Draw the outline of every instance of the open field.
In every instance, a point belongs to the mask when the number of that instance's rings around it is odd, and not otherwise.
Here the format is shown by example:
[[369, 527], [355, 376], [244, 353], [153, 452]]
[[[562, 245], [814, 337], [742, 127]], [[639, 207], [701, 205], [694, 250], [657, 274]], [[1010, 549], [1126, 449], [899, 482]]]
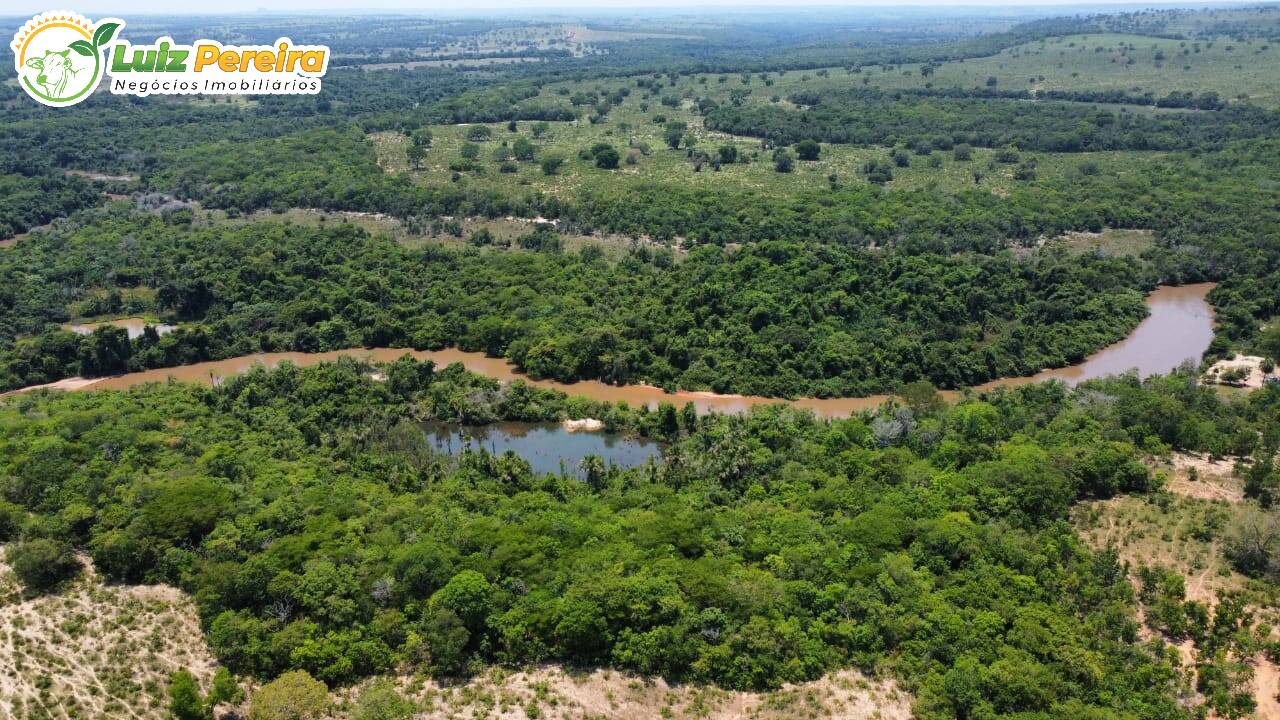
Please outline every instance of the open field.
[[[995, 55], [932, 65], [927, 76], [919, 63], [896, 66], [871, 65], [858, 69], [838, 67], [770, 73], [773, 82], [767, 86], [756, 77], [752, 83], [754, 99], [766, 99], [774, 94], [784, 97], [798, 91], [823, 91], [865, 86], [887, 89], [928, 88], [986, 88], [992, 76], [1000, 90], [1118, 90], [1133, 94], [1153, 93], [1158, 98], [1175, 91], [1203, 92], [1211, 89], [1227, 100], [1245, 99], [1264, 107], [1280, 107], [1280, 45], [1260, 39], [1242, 42], [1223, 37], [1200, 41], [1174, 40], [1129, 34], [1094, 34], [1055, 37], [1006, 49]], [[727, 85], [731, 88], [740, 86], [736, 74]], [[710, 86], [714, 89], [718, 75], [708, 75]]]
[[1175, 570], [1186, 579], [1187, 599], [1215, 604], [1218, 592], [1243, 588], [1248, 580], [1229, 566], [1222, 554], [1222, 537], [1235, 507], [1243, 501], [1242, 482], [1233, 475], [1233, 462], [1177, 453], [1168, 461], [1155, 463], [1155, 470], [1165, 477], [1165, 492], [1145, 497], [1121, 496], [1101, 501], [1086, 502], [1077, 507], [1074, 517], [1077, 527], [1086, 541], [1096, 548], [1116, 547], [1121, 558], [1135, 568], [1141, 565], [1160, 565]]
[[1225, 37], [1203, 42], [1172, 40], [1132, 35], [1102, 34], [1070, 36], [1010, 48], [992, 57], [943, 64], [929, 77], [922, 77], [918, 64], [895, 69], [869, 68], [864, 70], [873, 85], [887, 88], [935, 86], [984, 87], [989, 77], [996, 77], [998, 88], [1037, 90], [1120, 90], [1135, 94], [1152, 93], [1159, 98], [1174, 91], [1215, 91], [1225, 99], [1243, 99], [1267, 107], [1280, 106], [1280, 46], [1261, 41], [1237, 42]]
[[385, 70], [410, 70], [425, 67], [449, 67], [454, 68], [477, 67], [529, 62], [541, 62], [541, 57], [514, 57], [468, 58], [453, 58], [399, 62], [373, 63], [359, 66], [364, 70], [368, 71]]
[[1122, 20], [1106, 22], [1109, 29], [1120, 29], [1135, 30], [1157, 35], [1182, 35], [1198, 39], [1228, 34], [1233, 36], [1262, 38], [1275, 36], [1280, 26], [1280, 15], [1275, 4], [1249, 7], [1211, 7], [1202, 11], [1180, 10], [1167, 10], [1159, 12], [1133, 14]]
[[[1184, 578], [1185, 599], [1214, 608], [1224, 593], [1244, 592], [1256, 601], [1267, 593], [1253, 594], [1259, 585], [1235, 570], [1223, 553], [1233, 515], [1246, 504], [1242, 481], [1234, 475], [1231, 459], [1217, 460], [1176, 452], [1168, 462], [1155, 463], [1156, 470], [1166, 478], [1166, 492], [1146, 497], [1126, 496], [1080, 504], [1072, 515], [1080, 535], [1096, 549], [1114, 548], [1129, 568], [1131, 580], [1138, 585], [1137, 570], [1142, 567], [1161, 567], [1175, 571]], [[1280, 720], [1280, 667], [1264, 652], [1247, 659], [1253, 676], [1247, 687], [1256, 706], [1248, 716], [1257, 720]], [[1249, 607], [1270, 628], [1280, 619], [1276, 608], [1265, 603]], [[1186, 665], [1198, 662], [1194, 643], [1185, 639], [1173, 644]], [[1158, 633], [1144, 626], [1143, 635], [1153, 639]]]
[[[493, 670], [457, 686], [411, 677], [397, 678], [397, 687], [418, 709], [415, 720], [580, 720], [646, 720], [657, 717], [672, 720], [901, 720], [911, 718], [911, 697], [889, 681], [870, 680], [855, 671], [841, 671], [813, 682], [787, 686], [769, 693], [734, 692], [711, 688], [669, 684], [660, 678], [644, 679], [614, 671], [571, 672], [555, 665], [517, 671]], [[359, 706], [359, 697], [366, 684], [335, 695], [336, 717], [348, 718], [352, 709]]]
[[1218, 535], [1225, 526], [1229, 516], [1229, 508], [1224, 501], [1216, 501], [1170, 493], [1165, 497], [1148, 498], [1126, 496], [1081, 505], [1077, 510], [1076, 521], [1085, 539], [1096, 548], [1115, 547], [1123, 560], [1134, 566], [1158, 564], [1175, 569], [1186, 578], [1187, 599], [1215, 603], [1217, 591], [1244, 587], [1244, 578], [1230, 568], [1222, 557]]
[[[294, 208], [281, 212], [265, 210], [230, 218], [225, 211], [201, 209], [196, 214], [194, 224], [200, 227], [225, 226], [242, 226], [266, 222], [279, 222], [317, 228], [346, 224], [355, 225], [372, 234], [385, 234], [410, 247], [436, 245], [457, 248], [472, 246], [468, 241], [476, 231], [486, 230], [492, 235], [495, 247], [516, 252], [523, 250], [514, 244], [516, 239], [531, 232], [538, 224], [535, 220], [511, 217], [495, 218], [439, 218], [418, 228], [410, 228], [398, 219], [374, 213], [343, 212], [304, 208]], [[614, 261], [625, 255], [635, 246], [646, 244], [660, 246], [645, 239], [610, 234], [592, 235], [564, 232], [560, 235], [564, 251], [575, 252], [587, 247], [598, 247], [607, 259]], [[678, 247], [670, 249], [677, 261], [687, 253]]]
[[599, 45], [605, 43], [634, 42], [653, 39], [674, 40], [697, 40], [701, 36], [677, 31], [650, 31], [635, 29], [621, 30], [589, 27], [575, 23], [534, 23], [495, 29], [436, 47], [424, 48], [385, 48], [384, 52], [408, 53], [423, 60], [380, 63], [373, 56], [363, 68], [369, 70], [440, 66], [461, 67], [529, 61], [538, 61], [539, 57], [473, 57], [488, 54], [506, 54], [535, 51], [563, 51], [576, 58], [607, 52]]
[[1099, 253], [1106, 256], [1116, 256], [1135, 257], [1154, 245], [1153, 233], [1149, 230], [1108, 228], [1100, 232], [1074, 232], [1046, 241], [1046, 247], [1061, 247], [1073, 255], [1088, 253]]
[[[531, 122], [519, 122], [517, 133], [509, 133], [503, 123], [490, 124], [491, 139], [472, 143], [479, 146], [478, 169], [460, 172], [458, 181], [472, 187], [497, 189], [526, 188], [567, 198], [582, 188], [594, 189], [639, 182], [677, 182], [685, 186], [792, 194], [829, 188], [834, 174], [836, 186], [867, 185], [861, 168], [869, 161], [889, 162], [889, 149], [826, 144], [818, 161], [798, 161], [790, 173], [778, 173], [760, 140], [704, 130], [699, 117], [684, 108], [671, 110], [630, 97], [598, 125], [585, 120], [549, 123], [545, 137], [534, 140], [538, 157], [555, 156], [565, 160], [555, 175], [545, 175], [536, 161], [513, 163], [514, 172], [503, 172], [494, 154], [520, 136], [529, 138]], [[935, 188], [952, 193], [979, 187], [1000, 196], [1021, 182], [1015, 179], [1016, 164], [995, 162], [996, 149], [974, 148], [970, 160], [956, 160], [951, 153], [938, 151], [929, 156], [913, 156], [909, 167], [893, 167], [894, 178], [886, 187], [901, 189]], [[1036, 159], [1038, 178], [1080, 172], [1081, 166], [1092, 165], [1103, 176], [1132, 172], [1137, 164], [1158, 162], [1166, 153], [1127, 152], [1119, 153], [1022, 153], [1023, 160]], [[451, 182], [454, 173], [449, 167], [459, 160], [470, 126], [432, 125], [433, 142], [420, 167], [411, 170], [414, 177], [429, 183]], [[722, 145], [734, 146], [743, 162], [722, 165], [717, 171], [709, 163], [696, 170], [685, 149], [671, 150], [664, 142], [662, 125], [652, 121], [654, 116], [686, 122], [700, 149], [714, 155]], [[406, 157], [407, 140], [397, 133], [378, 133], [373, 136], [382, 166], [392, 172], [410, 170]], [[592, 160], [579, 157], [578, 153], [598, 143], [611, 143], [624, 157], [617, 170], [598, 169]], [[627, 155], [634, 157], [634, 164], [628, 164]]]

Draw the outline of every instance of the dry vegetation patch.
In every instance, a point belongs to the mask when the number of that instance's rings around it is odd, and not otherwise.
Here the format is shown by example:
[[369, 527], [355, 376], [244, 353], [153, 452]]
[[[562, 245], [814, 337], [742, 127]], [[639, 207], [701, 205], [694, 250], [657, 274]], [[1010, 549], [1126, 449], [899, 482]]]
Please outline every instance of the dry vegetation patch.
[[[911, 697], [889, 680], [871, 680], [854, 670], [839, 671], [817, 681], [790, 686], [768, 693], [737, 692], [702, 686], [671, 685], [660, 679], [645, 679], [605, 669], [575, 674], [555, 665], [517, 672], [494, 669], [462, 685], [444, 686], [432, 681], [408, 677], [399, 678], [397, 684], [404, 696], [413, 700], [419, 710], [417, 720], [533, 720], [649, 720], [653, 718], [721, 720], [773, 720], [809, 718], [828, 718], [852, 720], [906, 720], [911, 717]], [[337, 707], [342, 717], [350, 716], [358, 705], [362, 685], [337, 694]]]
[[1214, 459], [1187, 453], [1173, 453], [1168, 467], [1169, 471], [1166, 489], [1173, 493], [1187, 497], [1205, 500], [1219, 500], [1234, 504], [1244, 501], [1243, 483], [1234, 473], [1235, 461], [1229, 458]]
[[213, 674], [214, 661], [205, 645], [191, 601], [177, 589], [166, 586], [105, 586], [89, 567], [80, 579], [56, 594], [25, 597], [8, 565], [0, 560], [0, 720], [95, 718], [166, 718], [165, 688], [169, 673], [186, 668], [207, 684]]
[[1221, 551], [1222, 534], [1230, 518], [1230, 506], [1226, 501], [1184, 496], [1170, 492], [1152, 496], [1125, 496], [1083, 503], [1075, 511], [1076, 524], [1085, 540], [1094, 548], [1114, 547], [1122, 560], [1132, 567], [1160, 565], [1180, 573], [1186, 580], [1186, 599], [1214, 604], [1218, 591], [1243, 588], [1246, 579], [1230, 567]]
[[1135, 229], [1108, 228], [1098, 232], [1070, 232], [1047, 241], [1047, 245], [1061, 247], [1073, 255], [1095, 252], [1110, 257], [1118, 256], [1135, 257], [1155, 244], [1153, 233], [1149, 230]]

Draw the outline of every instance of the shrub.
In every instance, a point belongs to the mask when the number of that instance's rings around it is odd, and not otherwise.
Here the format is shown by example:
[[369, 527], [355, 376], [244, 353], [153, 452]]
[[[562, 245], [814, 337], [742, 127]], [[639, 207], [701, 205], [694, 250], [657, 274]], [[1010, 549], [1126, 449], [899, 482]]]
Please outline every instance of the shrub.
[[298, 670], [284, 673], [275, 680], [263, 686], [253, 696], [249, 713], [249, 720], [317, 720], [328, 717], [329, 702], [327, 686], [313, 678], [305, 671]]
[[40, 592], [49, 590], [77, 574], [81, 568], [70, 546], [60, 541], [41, 538], [19, 543], [10, 549], [8, 559], [19, 579], [28, 590]]
[[225, 667], [220, 667], [215, 671], [210, 692], [206, 700], [207, 707], [211, 710], [217, 705], [223, 703], [239, 703], [243, 698], [243, 693], [231, 672]]
[[352, 716], [354, 720], [406, 720], [414, 714], [415, 706], [400, 694], [393, 681], [383, 678], [374, 681], [361, 692]]
[[613, 146], [606, 143], [599, 143], [592, 147], [590, 154], [594, 161], [596, 167], [603, 169], [615, 169], [619, 166], [620, 156], [618, 152]]
[[563, 158], [555, 156], [547, 156], [542, 159], [540, 166], [543, 174], [549, 176], [557, 174], [559, 169], [564, 162]]
[[996, 162], [1003, 164], [1013, 164], [1019, 162], [1020, 158], [1019, 154], [1014, 150], [1005, 148], [997, 151], [994, 158]]
[[874, 184], [883, 185], [893, 180], [893, 174], [892, 170], [888, 164], [877, 160], [871, 160], [864, 164], [862, 168], [862, 172], [868, 181]]
[[801, 141], [795, 145], [796, 156], [801, 160], [810, 161], [815, 161], [819, 159], [821, 148], [818, 142], [811, 139], [807, 139]]
[[790, 152], [782, 148], [778, 148], [774, 152], [772, 157], [776, 171], [780, 173], [787, 173], [791, 172], [794, 166], [794, 159]]
[[25, 513], [21, 506], [0, 500], [0, 542], [8, 541], [14, 539], [18, 536]]
[[171, 715], [175, 720], [205, 720], [210, 714], [205, 707], [195, 678], [189, 671], [181, 670], [170, 674], [168, 690], [169, 700], [168, 708]]
[[525, 138], [521, 137], [516, 139], [512, 145], [512, 153], [517, 160], [526, 162], [534, 160], [535, 156], [535, 148], [532, 142]]
[[1280, 520], [1275, 513], [1254, 509], [1243, 509], [1235, 518], [1226, 538], [1225, 553], [1239, 571], [1247, 576], [1256, 578], [1276, 574], [1280, 567]]

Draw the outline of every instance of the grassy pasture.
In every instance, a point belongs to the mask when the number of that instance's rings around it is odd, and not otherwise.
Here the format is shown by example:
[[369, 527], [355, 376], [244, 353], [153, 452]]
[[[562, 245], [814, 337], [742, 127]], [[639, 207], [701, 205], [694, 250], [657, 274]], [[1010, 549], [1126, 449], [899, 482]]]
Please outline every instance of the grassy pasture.
[[[797, 161], [791, 173], [777, 173], [770, 155], [758, 139], [705, 130], [687, 100], [679, 108], [669, 108], [634, 92], [603, 121], [595, 124], [584, 118], [566, 122], [551, 122], [544, 137], [534, 140], [538, 159], [551, 155], [565, 159], [556, 175], [544, 175], [537, 161], [515, 163], [515, 172], [503, 173], [494, 153], [520, 136], [531, 138], [530, 122], [520, 122], [513, 134], [501, 123], [490, 124], [490, 139], [473, 142], [480, 147], [477, 170], [460, 171], [458, 181], [479, 188], [509, 191], [525, 188], [568, 198], [582, 187], [608, 187], [633, 182], [669, 182], [726, 190], [750, 190], [776, 194], [791, 194], [830, 187], [832, 174], [839, 185], [866, 184], [861, 168], [870, 160], [889, 161], [888, 148], [825, 145], [818, 161]], [[931, 156], [913, 156], [908, 167], [895, 167], [891, 188], [918, 189], [933, 187], [948, 193], [978, 187], [1003, 195], [1020, 182], [1013, 177], [1016, 165], [995, 163], [995, 150], [975, 147], [970, 160], [956, 160], [951, 152], [936, 152]], [[451, 164], [460, 159], [470, 125], [439, 125], [431, 127], [433, 142], [419, 168], [410, 168], [406, 157], [407, 139], [398, 133], [377, 133], [372, 136], [382, 166], [392, 172], [410, 172], [420, 180], [437, 183], [452, 181]], [[1166, 153], [1121, 152], [1117, 153], [1022, 153], [1022, 159], [1036, 158], [1039, 178], [1078, 172], [1082, 165], [1093, 164], [1101, 175], [1129, 172], [1139, 163], [1159, 161]], [[718, 171], [707, 165], [696, 172], [685, 148], [674, 150], [665, 145], [663, 125], [653, 122], [655, 117], [685, 122], [697, 140], [697, 148], [714, 155], [722, 145], [733, 145], [745, 162], [722, 165]], [[597, 169], [593, 160], [579, 157], [579, 152], [601, 142], [612, 144], [624, 157], [617, 170]], [[628, 150], [629, 146], [647, 147], [648, 152]], [[607, 83], [590, 83], [591, 87], [609, 88]], [[634, 165], [627, 162], [626, 155], [634, 155]]]
[[[1152, 93], [1160, 97], [1175, 91], [1215, 91], [1226, 100], [1245, 99], [1263, 107], [1280, 107], [1280, 45], [1261, 40], [1239, 41], [1224, 37], [1200, 41], [1167, 39], [1125, 34], [1069, 35], [1011, 47], [994, 56], [940, 64], [926, 77], [919, 63], [899, 66], [869, 66], [856, 73], [840, 67], [827, 69], [825, 78], [816, 71], [792, 71], [778, 75], [768, 93], [784, 96], [800, 90], [839, 89], [862, 85], [887, 89], [924, 88], [982, 88], [995, 76], [999, 90], [1119, 90], [1135, 94]], [[752, 83], [763, 86], [757, 77]]]

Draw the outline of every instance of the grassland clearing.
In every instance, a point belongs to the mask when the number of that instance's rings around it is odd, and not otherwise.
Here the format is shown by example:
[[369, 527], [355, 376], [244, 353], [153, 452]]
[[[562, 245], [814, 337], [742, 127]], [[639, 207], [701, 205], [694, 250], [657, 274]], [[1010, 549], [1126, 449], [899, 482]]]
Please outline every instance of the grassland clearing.
[[[677, 183], [684, 186], [792, 195], [837, 186], [868, 185], [862, 171], [869, 161], [889, 162], [889, 148], [825, 144], [818, 160], [796, 162], [791, 172], [778, 172], [761, 140], [703, 129], [701, 118], [685, 107], [672, 110], [630, 96], [603, 121], [594, 124], [584, 117], [574, 121], [548, 122], [544, 136], [532, 139], [536, 149], [536, 160], [506, 164], [495, 157], [519, 137], [529, 138], [529, 122], [518, 122], [516, 134], [508, 131], [504, 123], [489, 124], [489, 140], [468, 140], [469, 125], [431, 125], [432, 143], [419, 167], [410, 169], [406, 154], [408, 141], [401, 133], [387, 132], [372, 133], [380, 164], [390, 172], [411, 172], [415, 179], [432, 184], [455, 182], [474, 188], [512, 191], [526, 189], [570, 199], [579, 189], [603, 189], [634, 183]], [[1024, 181], [1016, 179], [1017, 165], [997, 162], [995, 149], [974, 148], [969, 160], [957, 160], [952, 153], [938, 151], [926, 156], [912, 156], [909, 167], [893, 167], [893, 178], [885, 187], [900, 189], [930, 189], [952, 193], [978, 188], [1003, 196]], [[1168, 153], [1152, 152], [1104, 153], [1022, 153], [1023, 161], [1035, 160], [1037, 177], [1047, 178], [1086, 171], [1116, 178], [1135, 169], [1136, 164], [1160, 162]], [[672, 149], [665, 142], [663, 125], [654, 120], [685, 122], [699, 149], [715, 157], [722, 145], [734, 148], [740, 160], [736, 163], [695, 165], [686, 148]], [[592, 159], [579, 154], [599, 143], [611, 144], [624, 157], [617, 170], [597, 168]], [[474, 169], [457, 172], [452, 168], [468, 144], [480, 146]], [[544, 174], [538, 162], [549, 155], [564, 160], [555, 174]]]
[[1098, 253], [1111, 257], [1135, 257], [1155, 245], [1154, 234], [1149, 230], [1107, 228], [1100, 232], [1073, 232], [1049, 240], [1044, 244], [1048, 247], [1060, 247], [1073, 255], [1080, 255], [1086, 253]]
[[[941, 63], [925, 69], [924, 64], [878, 65], [851, 70], [844, 68], [773, 73], [774, 82], [767, 92], [784, 96], [801, 90], [818, 91], [864, 86], [888, 89], [964, 88], [1038, 91], [1047, 90], [1117, 90], [1132, 94], [1152, 93], [1157, 98], [1178, 91], [1198, 93], [1213, 89], [1225, 100], [1245, 99], [1262, 107], [1280, 107], [1280, 46], [1263, 40], [1239, 41], [1224, 36], [1205, 40], [1177, 40], [1117, 33], [1062, 36], [1010, 47], [993, 56]], [[988, 85], [989, 78], [995, 78], [995, 86]]]

